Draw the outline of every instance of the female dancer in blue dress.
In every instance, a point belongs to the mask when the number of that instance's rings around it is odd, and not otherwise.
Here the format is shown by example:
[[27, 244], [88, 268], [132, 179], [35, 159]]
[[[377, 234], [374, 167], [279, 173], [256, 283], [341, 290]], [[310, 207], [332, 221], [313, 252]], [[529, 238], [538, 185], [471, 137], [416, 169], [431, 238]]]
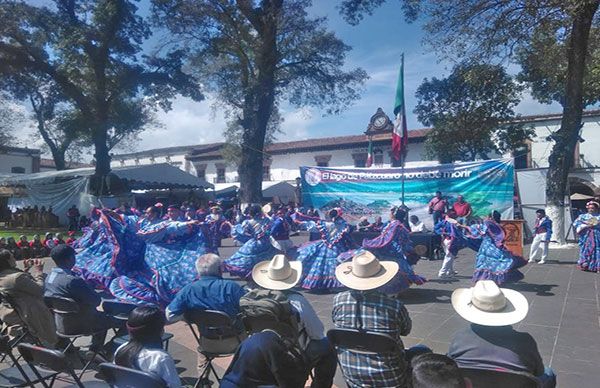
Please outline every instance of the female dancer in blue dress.
[[254, 265], [261, 261], [270, 260], [278, 251], [271, 243], [270, 236], [271, 224], [271, 220], [263, 214], [262, 208], [258, 205], [252, 205], [249, 210], [250, 219], [243, 221], [240, 228], [243, 234], [248, 240], [241, 246], [237, 252], [228, 259], [224, 261], [224, 270], [228, 272], [233, 276], [237, 276], [242, 278], [246, 278], [250, 276]]
[[397, 294], [409, 288], [411, 284], [415, 284], [420, 285], [425, 283], [426, 279], [414, 273], [412, 266], [418, 261], [419, 257], [414, 251], [409, 236], [409, 231], [404, 224], [407, 214], [405, 210], [399, 207], [395, 207], [391, 209], [390, 220], [383, 228], [380, 235], [372, 239], [364, 239], [362, 243], [362, 248], [358, 250], [344, 253], [339, 257], [339, 261], [344, 261], [349, 260], [360, 251], [365, 249], [371, 252], [381, 260], [390, 260], [399, 263], [399, 270], [396, 276], [381, 289], [382, 292], [390, 294]]
[[587, 213], [581, 215], [574, 221], [573, 225], [579, 237], [579, 242], [580, 254], [577, 264], [578, 268], [584, 271], [596, 272], [600, 273], [600, 204], [596, 201], [589, 201], [586, 205]]
[[342, 218], [341, 209], [332, 209], [328, 213], [331, 222], [327, 222], [314, 217], [306, 216], [300, 213], [295, 214], [295, 220], [301, 228], [313, 232], [318, 232], [320, 236], [319, 240], [307, 242], [298, 248], [297, 259], [302, 262], [303, 273], [303, 277], [299, 285], [306, 289], [327, 289], [341, 287], [335, 276], [335, 270], [339, 262], [337, 257], [351, 249], [355, 246], [350, 236], [351, 228], [349, 224]]
[[499, 285], [509, 282], [514, 282], [520, 280], [525, 276], [517, 269], [527, 264], [527, 260], [520, 256], [514, 255], [506, 249], [503, 243], [505, 236], [504, 232], [500, 224], [500, 213], [495, 211], [484, 221], [480, 231], [482, 239], [481, 244], [476, 257], [475, 271], [472, 278], [473, 283], [479, 280], [492, 280]]

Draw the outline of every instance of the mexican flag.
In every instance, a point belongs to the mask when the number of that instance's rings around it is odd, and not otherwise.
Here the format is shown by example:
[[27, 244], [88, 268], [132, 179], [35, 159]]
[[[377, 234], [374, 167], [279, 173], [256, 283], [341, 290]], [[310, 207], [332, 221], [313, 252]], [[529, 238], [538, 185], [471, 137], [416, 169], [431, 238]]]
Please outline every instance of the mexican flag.
[[373, 148], [372, 141], [373, 140], [369, 139], [368, 150], [367, 158], [365, 167], [371, 167], [373, 163]]
[[402, 160], [402, 166], [407, 153], [408, 135], [406, 120], [405, 107], [403, 74], [404, 62], [404, 54], [402, 54], [401, 60], [401, 64], [397, 86], [394, 108], [393, 112], [396, 117], [392, 135], [392, 155], [395, 160]]

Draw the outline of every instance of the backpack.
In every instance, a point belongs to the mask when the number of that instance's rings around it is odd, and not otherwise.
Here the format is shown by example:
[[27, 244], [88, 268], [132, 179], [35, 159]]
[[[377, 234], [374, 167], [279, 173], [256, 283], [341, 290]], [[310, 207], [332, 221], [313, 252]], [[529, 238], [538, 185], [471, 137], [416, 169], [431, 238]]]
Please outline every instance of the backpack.
[[240, 313], [245, 324], [253, 332], [258, 332], [266, 329], [270, 329], [285, 337], [298, 341], [300, 335], [299, 331], [297, 315], [284, 292], [280, 291], [258, 289], [254, 289], [242, 296], [239, 303], [240, 307]]

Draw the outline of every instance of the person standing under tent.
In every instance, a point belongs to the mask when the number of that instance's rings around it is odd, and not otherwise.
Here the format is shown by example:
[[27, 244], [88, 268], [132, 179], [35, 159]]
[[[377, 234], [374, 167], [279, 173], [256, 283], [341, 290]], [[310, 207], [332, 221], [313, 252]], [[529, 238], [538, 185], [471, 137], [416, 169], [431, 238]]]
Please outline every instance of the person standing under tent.
[[534, 229], [534, 237], [531, 246], [529, 259], [529, 263], [535, 262], [535, 257], [540, 249], [541, 247], [541, 259], [538, 264], [544, 264], [548, 254], [548, 247], [552, 233], [552, 220], [548, 217], [547, 217], [544, 209], [538, 209], [536, 212], [536, 221]]
[[579, 237], [579, 246], [580, 252], [577, 267], [583, 271], [600, 272], [600, 203], [593, 199], [586, 204], [587, 213], [582, 214], [574, 221], [573, 225]]
[[458, 222], [463, 225], [466, 225], [469, 218], [472, 214], [472, 209], [470, 204], [463, 199], [465, 198], [461, 195], [457, 195], [457, 201], [453, 204], [452, 208], [456, 213]]

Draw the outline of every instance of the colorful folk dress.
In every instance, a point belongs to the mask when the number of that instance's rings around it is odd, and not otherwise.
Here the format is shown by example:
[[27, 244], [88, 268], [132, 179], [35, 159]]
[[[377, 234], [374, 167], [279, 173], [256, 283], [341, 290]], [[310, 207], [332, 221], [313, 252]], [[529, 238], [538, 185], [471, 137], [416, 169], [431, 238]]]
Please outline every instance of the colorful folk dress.
[[275, 215], [272, 219], [272, 226], [270, 232], [270, 237], [272, 245], [277, 249], [282, 252], [287, 254], [290, 258], [294, 258], [296, 254], [296, 249], [293, 243], [290, 239], [290, 234], [291, 226], [287, 220], [283, 216], [279, 215]]
[[503, 243], [505, 236], [503, 229], [499, 224], [491, 220], [485, 220], [480, 230], [482, 239], [481, 244], [476, 256], [475, 271], [472, 278], [473, 283], [479, 280], [492, 280], [499, 285], [510, 282], [514, 282], [523, 279], [523, 274], [517, 269], [527, 264], [527, 260], [520, 256], [514, 255], [505, 247]]
[[125, 274], [116, 278], [111, 282], [110, 289], [111, 293], [119, 299], [138, 304], [153, 304], [163, 306], [169, 303], [181, 288], [199, 278], [195, 268], [195, 263], [198, 257], [206, 253], [214, 252], [209, 245], [206, 225], [193, 225], [187, 222], [164, 220], [149, 221], [143, 218], [137, 225], [136, 237], [145, 242], [145, 247], [143, 264], [136, 268], [129, 268]]
[[[338, 258], [341, 254], [351, 249], [355, 246], [350, 235], [351, 229], [347, 222], [340, 217], [333, 222], [327, 222], [322, 220], [314, 221], [301, 221], [304, 219], [311, 219], [313, 218], [298, 214], [296, 220], [300, 227], [311, 232], [315, 232], [319, 233], [320, 239], [302, 244], [298, 249], [297, 259], [302, 262], [303, 275], [300, 284], [304, 289], [326, 289], [337, 288], [343, 286], [337, 280], [335, 276], [335, 269], [340, 262]], [[347, 260], [348, 255], [343, 255], [344, 260]]]
[[243, 221], [237, 231], [247, 239], [237, 252], [228, 259], [224, 261], [224, 269], [232, 275], [242, 278], [246, 278], [250, 277], [254, 265], [262, 261], [269, 260], [278, 252], [276, 248], [272, 246], [270, 238], [271, 220], [267, 217], [261, 217]]
[[577, 264], [578, 268], [584, 271], [599, 272], [600, 274], [600, 213], [593, 214], [587, 213], [586, 214], [582, 214], [574, 221], [573, 225], [579, 237], [579, 246], [580, 252]]
[[372, 239], [364, 239], [362, 243], [362, 248], [358, 250], [346, 252], [340, 256], [340, 261], [351, 260], [353, 255], [364, 249], [368, 250], [374, 254], [379, 260], [396, 261], [399, 265], [399, 270], [396, 276], [388, 283], [379, 290], [387, 294], [396, 294], [409, 288], [411, 284], [415, 284], [420, 285], [425, 283], [426, 279], [414, 273], [412, 266], [418, 261], [418, 256], [414, 252], [407, 228], [399, 220], [392, 220], [383, 229], [379, 236]]

